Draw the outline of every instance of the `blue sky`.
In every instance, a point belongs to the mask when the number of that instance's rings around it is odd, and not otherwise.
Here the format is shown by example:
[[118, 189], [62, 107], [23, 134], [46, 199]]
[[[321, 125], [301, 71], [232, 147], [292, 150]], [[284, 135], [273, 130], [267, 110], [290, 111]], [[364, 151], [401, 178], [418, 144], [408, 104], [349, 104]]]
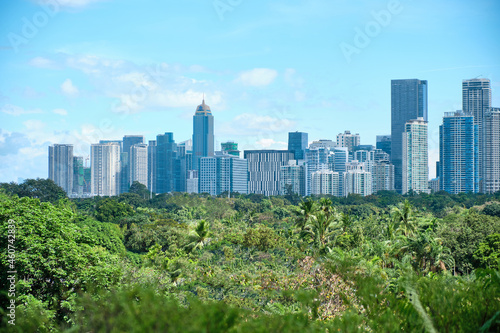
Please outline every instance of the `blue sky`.
[[332, 139], [345, 130], [360, 134], [362, 144], [375, 144], [376, 134], [390, 134], [390, 79], [420, 78], [429, 81], [429, 127], [430, 175], [434, 177], [434, 164], [438, 156], [438, 128], [444, 112], [461, 109], [461, 81], [480, 76], [492, 79], [493, 105], [500, 106], [500, 2], [496, 0], [412, 0], [280, 0], [185, 0], [181, 1], [125, 0], [21, 0], [2, 3], [0, 13], [0, 181], [15, 181], [19, 178], [47, 178], [47, 146], [56, 143], [71, 143], [75, 145], [75, 154], [88, 156], [90, 144], [102, 139], [120, 139], [126, 134], [143, 134], [148, 141], [165, 132], [173, 132], [177, 143], [189, 139], [192, 134], [192, 116], [203, 95], [215, 118], [216, 150], [225, 139], [239, 142], [240, 149], [285, 148], [289, 130], [309, 132], [309, 140]]

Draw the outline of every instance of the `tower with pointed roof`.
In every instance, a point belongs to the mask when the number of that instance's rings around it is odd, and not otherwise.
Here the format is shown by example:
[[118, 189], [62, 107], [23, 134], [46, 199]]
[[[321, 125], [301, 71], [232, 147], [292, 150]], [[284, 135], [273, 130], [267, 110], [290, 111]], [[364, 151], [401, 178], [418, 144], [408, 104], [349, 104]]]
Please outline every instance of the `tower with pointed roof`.
[[214, 155], [214, 119], [210, 107], [205, 104], [204, 97], [202, 103], [197, 107], [193, 119], [193, 138], [192, 142], [193, 146], [193, 169], [199, 170], [199, 161], [201, 157], [208, 157]]

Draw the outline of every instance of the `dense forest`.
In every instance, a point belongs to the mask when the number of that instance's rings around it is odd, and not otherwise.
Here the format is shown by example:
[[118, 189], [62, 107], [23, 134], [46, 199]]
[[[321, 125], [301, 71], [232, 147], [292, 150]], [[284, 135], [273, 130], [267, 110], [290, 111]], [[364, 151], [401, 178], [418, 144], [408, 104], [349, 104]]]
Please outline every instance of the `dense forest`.
[[[143, 185], [134, 182], [129, 192], [116, 197], [68, 199], [62, 189], [50, 180], [32, 179], [20, 184], [0, 183], [1, 275], [2, 291], [0, 295], [3, 328], [20, 332], [399, 332], [500, 332], [500, 195], [435, 193], [399, 195], [393, 192], [382, 192], [366, 197], [351, 195], [347, 197], [299, 197], [293, 194], [277, 197], [228, 193], [219, 197], [181, 193], [151, 195]], [[8, 268], [12, 264], [16, 265], [16, 309], [15, 326], [9, 324]], [[15, 247], [15, 255], [8, 251], [9, 243]]]

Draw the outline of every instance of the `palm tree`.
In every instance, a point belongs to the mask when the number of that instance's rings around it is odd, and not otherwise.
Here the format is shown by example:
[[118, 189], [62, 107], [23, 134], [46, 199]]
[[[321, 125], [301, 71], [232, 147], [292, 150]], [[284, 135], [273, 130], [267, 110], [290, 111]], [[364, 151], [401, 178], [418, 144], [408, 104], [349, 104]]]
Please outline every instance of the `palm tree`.
[[192, 242], [187, 245], [186, 247], [190, 253], [191, 252], [195, 250], [203, 248], [203, 247], [207, 241], [210, 234], [209, 228], [209, 224], [206, 220], [201, 220], [197, 225], [195, 229], [190, 231]]
[[337, 213], [335, 209], [333, 209], [332, 213], [328, 214], [323, 211], [319, 211], [316, 215], [312, 215], [309, 219], [307, 223], [304, 227], [301, 233], [301, 238], [310, 241], [315, 249], [321, 252], [325, 250], [327, 246], [332, 240], [333, 236], [340, 230], [340, 226], [338, 222], [339, 218]]
[[410, 204], [408, 200], [405, 200], [403, 204], [399, 204], [398, 207], [393, 207], [391, 210], [391, 216], [394, 222], [397, 227], [397, 231], [402, 232], [406, 237], [410, 237], [416, 234], [417, 229], [417, 225], [414, 218], [412, 205]]
[[315, 214], [317, 210], [317, 206], [316, 202], [310, 199], [308, 199], [308, 200], [300, 202], [298, 206], [299, 206], [299, 208], [296, 212], [296, 226], [303, 230], [305, 226], [308, 222], [311, 217]]
[[333, 212], [332, 208], [332, 201], [328, 198], [321, 198], [319, 201], [319, 209], [323, 211], [324, 213], [328, 215], [332, 213]]

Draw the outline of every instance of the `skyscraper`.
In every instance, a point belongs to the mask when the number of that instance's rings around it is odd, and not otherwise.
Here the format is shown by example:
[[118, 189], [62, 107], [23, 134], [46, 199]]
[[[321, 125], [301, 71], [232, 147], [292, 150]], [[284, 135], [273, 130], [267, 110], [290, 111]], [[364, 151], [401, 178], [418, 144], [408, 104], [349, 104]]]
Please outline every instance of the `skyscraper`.
[[131, 184], [135, 181], [147, 186], [148, 178], [148, 146], [145, 144], [135, 144], [130, 147], [129, 164], [129, 178], [128, 182]]
[[360, 145], [360, 136], [358, 133], [354, 134], [351, 134], [351, 132], [346, 130], [344, 133], [339, 133], [337, 136], [337, 147], [344, 147], [348, 148], [349, 152], [352, 152], [354, 147]]
[[371, 169], [372, 175], [372, 192], [376, 193], [383, 190], [390, 191], [394, 191], [394, 166], [387, 160], [383, 160], [379, 161], [375, 161]]
[[443, 119], [443, 123], [440, 127], [440, 174], [438, 174], [441, 189], [453, 194], [464, 192], [472, 192], [477, 193], [479, 189], [478, 172], [478, 131], [473, 118], [472, 114], [468, 114], [461, 111], [455, 112], [445, 112]]
[[339, 192], [339, 173], [329, 170], [320, 170], [312, 173], [311, 182], [311, 194], [316, 195], [331, 195], [338, 196]]
[[48, 178], [52, 180], [59, 186], [69, 195], [72, 193], [73, 183], [73, 176], [74, 172], [73, 167], [73, 145], [67, 144], [54, 144], [54, 146], [49, 146], [49, 171]]
[[200, 159], [199, 182], [199, 193], [208, 193], [212, 195], [218, 195], [225, 192], [247, 194], [248, 190], [247, 176], [248, 172], [248, 161], [232, 155], [224, 154], [220, 154], [210, 157], [203, 157]]
[[403, 133], [405, 130], [405, 124], [409, 121], [421, 117], [426, 122], [428, 118], [427, 89], [427, 81], [415, 79], [407, 79], [403, 80], [391, 80], [391, 161], [395, 169], [395, 188], [398, 192], [402, 193], [403, 173], [402, 165], [403, 163]]
[[83, 157], [79, 156], [74, 156], [73, 159], [73, 183], [72, 194], [75, 196], [80, 197], [83, 195], [84, 181], [84, 168]]
[[486, 113], [484, 120], [485, 143], [485, 147], [484, 151], [485, 159], [484, 192], [487, 193], [494, 193], [500, 190], [500, 108], [491, 108], [489, 112]]
[[214, 118], [208, 105], [206, 105], [203, 98], [202, 104], [197, 107], [195, 114], [193, 117], [193, 138], [192, 142], [193, 146], [193, 169], [198, 170], [199, 168], [199, 159], [202, 157], [209, 157], [214, 155]]
[[485, 166], [487, 162], [485, 152], [486, 148], [486, 132], [484, 127], [484, 123], [486, 114], [491, 108], [491, 88], [489, 79], [473, 79], [469, 80], [463, 80], [462, 85], [463, 112], [472, 114], [474, 117], [474, 124], [478, 126], [478, 148], [479, 160], [478, 164], [479, 172], [480, 193], [485, 191], [484, 181], [486, 176], [486, 171]]
[[294, 159], [294, 154], [286, 150], [244, 150], [244, 158], [248, 160], [248, 193], [262, 194], [268, 196], [280, 194], [280, 171], [282, 166], [288, 165], [289, 161]]
[[386, 153], [390, 156], [391, 154], [391, 135], [377, 135], [376, 138], [376, 149], [380, 149]]
[[427, 130], [427, 123], [422, 117], [416, 118], [418, 119], [408, 121], [405, 125], [405, 130], [402, 136], [403, 140], [402, 183], [402, 193], [405, 194], [411, 190], [418, 192], [429, 193], [428, 184], [428, 153]]
[[92, 144], [91, 147], [91, 178], [92, 194], [99, 196], [114, 196], [119, 195], [120, 185], [120, 173], [121, 169], [120, 158], [120, 144], [113, 142], [106, 143]]
[[293, 153], [294, 153], [294, 159], [297, 160], [303, 160], [305, 157], [305, 150], [307, 149], [308, 145], [308, 133], [300, 132], [289, 132], [288, 135], [288, 150]]
[[306, 196], [306, 178], [305, 174], [306, 166], [302, 163], [297, 165], [297, 160], [290, 160], [288, 165], [281, 166], [280, 175], [280, 194], [283, 195], [291, 194], [290, 191], [297, 194], [301, 196]]
[[157, 172], [156, 168], [157, 164], [156, 153], [156, 140], [150, 140], [148, 146], [148, 181], [147, 186], [150, 191], [156, 193], [156, 187], [157, 181], [156, 172]]
[[156, 187], [156, 193], [167, 193], [175, 191], [175, 169], [177, 154], [177, 145], [173, 137], [173, 133], [169, 132], [163, 134], [157, 135], [156, 145], [156, 176], [157, 180]]
[[131, 185], [132, 184], [130, 180], [131, 152], [130, 150], [133, 145], [140, 144], [144, 144], [144, 137], [141, 135], [125, 135], [123, 138], [121, 157], [121, 178], [120, 193], [128, 192]]

